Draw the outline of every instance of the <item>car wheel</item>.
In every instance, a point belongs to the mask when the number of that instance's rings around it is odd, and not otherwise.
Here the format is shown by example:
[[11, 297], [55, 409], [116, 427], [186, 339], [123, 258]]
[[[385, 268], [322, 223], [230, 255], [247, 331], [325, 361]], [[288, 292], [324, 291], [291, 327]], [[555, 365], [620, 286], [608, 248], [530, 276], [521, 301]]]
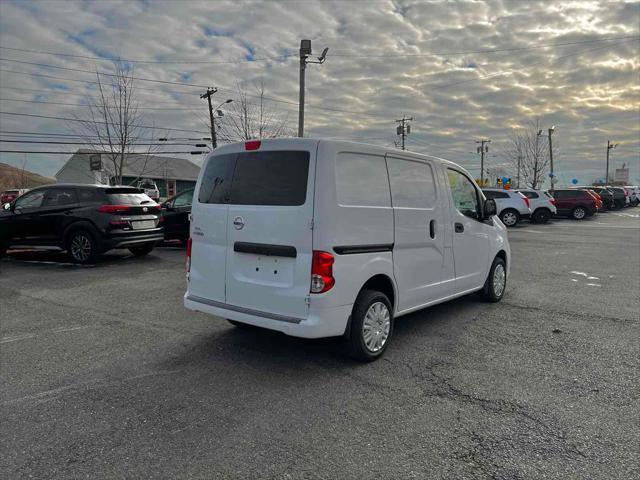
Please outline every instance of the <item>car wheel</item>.
[[130, 247], [129, 250], [131, 253], [137, 257], [141, 257], [146, 255], [150, 253], [154, 248], [155, 247], [155, 243], [151, 243], [136, 247]]
[[380, 358], [386, 349], [392, 336], [394, 323], [392, 306], [387, 296], [380, 292], [371, 290], [363, 290], [358, 296], [353, 308], [348, 343], [348, 353], [356, 360], [369, 362]]
[[516, 210], [510, 209], [506, 209], [500, 213], [500, 219], [505, 226], [509, 227], [513, 227], [518, 223], [519, 219], [519, 214]]
[[571, 217], [576, 220], [580, 220], [584, 219], [587, 215], [587, 210], [583, 207], [579, 206], [575, 208], [574, 209], [571, 214]]
[[482, 291], [482, 295], [485, 300], [492, 302], [497, 302], [501, 300], [506, 289], [506, 283], [507, 279], [506, 272], [506, 265], [504, 260], [497, 256], [494, 260]]
[[534, 223], [546, 223], [550, 220], [551, 216], [551, 212], [548, 209], [544, 208], [540, 208], [534, 212], [534, 214], [532, 218]]
[[67, 251], [70, 258], [74, 263], [85, 264], [90, 263], [94, 261], [98, 253], [97, 244], [92, 234], [86, 230], [75, 230], [69, 236], [67, 242]]

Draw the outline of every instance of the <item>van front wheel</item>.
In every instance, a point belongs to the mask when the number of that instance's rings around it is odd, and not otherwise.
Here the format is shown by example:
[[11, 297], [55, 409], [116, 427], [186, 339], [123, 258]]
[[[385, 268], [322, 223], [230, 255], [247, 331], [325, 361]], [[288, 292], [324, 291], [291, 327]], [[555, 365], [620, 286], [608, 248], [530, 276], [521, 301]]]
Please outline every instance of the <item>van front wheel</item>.
[[504, 294], [507, 279], [505, 262], [501, 257], [496, 257], [492, 265], [482, 291], [482, 295], [486, 301], [497, 302], [501, 300]]
[[393, 312], [391, 304], [387, 296], [380, 292], [372, 290], [363, 290], [358, 296], [353, 308], [348, 345], [349, 354], [356, 360], [368, 362], [380, 358], [386, 349], [393, 333]]

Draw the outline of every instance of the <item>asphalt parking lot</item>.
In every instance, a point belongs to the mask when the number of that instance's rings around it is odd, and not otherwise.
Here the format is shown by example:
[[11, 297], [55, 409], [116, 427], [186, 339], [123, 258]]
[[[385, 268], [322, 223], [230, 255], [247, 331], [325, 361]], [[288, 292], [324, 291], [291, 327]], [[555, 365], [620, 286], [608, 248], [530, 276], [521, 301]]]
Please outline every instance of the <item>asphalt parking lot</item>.
[[157, 249], [145, 259], [114, 252], [89, 268], [66, 264], [61, 255], [21, 253], [0, 262], [1, 478], [493, 478], [497, 479], [574, 478], [630, 479], [640, 477], [640, 341], [640, 212], [639, 208], [604, 214], [582, 222], [556, 220], [548, 225], [522, 225], [509, 231], [514, 261], [506, 295], [501, 303], [488, 305], [473, 295], [398, 319], [395, 337], [382, 361], [358, 365], [344, 356], [338, 339], [302, 340], [256, 329], [240, 330], [223, 321], [183, 309], [185, 250], [173, 247]]

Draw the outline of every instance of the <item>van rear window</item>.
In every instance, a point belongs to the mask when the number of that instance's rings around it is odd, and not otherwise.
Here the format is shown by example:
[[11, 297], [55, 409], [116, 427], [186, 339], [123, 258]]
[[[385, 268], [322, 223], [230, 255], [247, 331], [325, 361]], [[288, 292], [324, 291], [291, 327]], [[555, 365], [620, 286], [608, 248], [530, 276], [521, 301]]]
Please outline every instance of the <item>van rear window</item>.
[[238, 205], [296, 206], [304, 204], [306, 200], [309, 165], [309, 152], [299, 151], [267, 151], [265, 152], [251, 152], [213, 157], [209, 162], [204, 172], [198, 197], [199, 203], [228, 203]]

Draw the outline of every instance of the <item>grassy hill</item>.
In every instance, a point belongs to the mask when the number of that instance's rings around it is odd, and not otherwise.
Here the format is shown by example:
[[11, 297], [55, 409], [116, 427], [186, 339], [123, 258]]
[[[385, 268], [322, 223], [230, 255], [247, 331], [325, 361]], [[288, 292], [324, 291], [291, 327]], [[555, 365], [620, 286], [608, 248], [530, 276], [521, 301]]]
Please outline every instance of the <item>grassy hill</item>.
[[4, 163], [0, 163], [0, 192], [12, 188], [33, 188], [37, 186], [48, 184], [55, 183], [55, 179], [42, 176], [38, 174], [9, 165]]

